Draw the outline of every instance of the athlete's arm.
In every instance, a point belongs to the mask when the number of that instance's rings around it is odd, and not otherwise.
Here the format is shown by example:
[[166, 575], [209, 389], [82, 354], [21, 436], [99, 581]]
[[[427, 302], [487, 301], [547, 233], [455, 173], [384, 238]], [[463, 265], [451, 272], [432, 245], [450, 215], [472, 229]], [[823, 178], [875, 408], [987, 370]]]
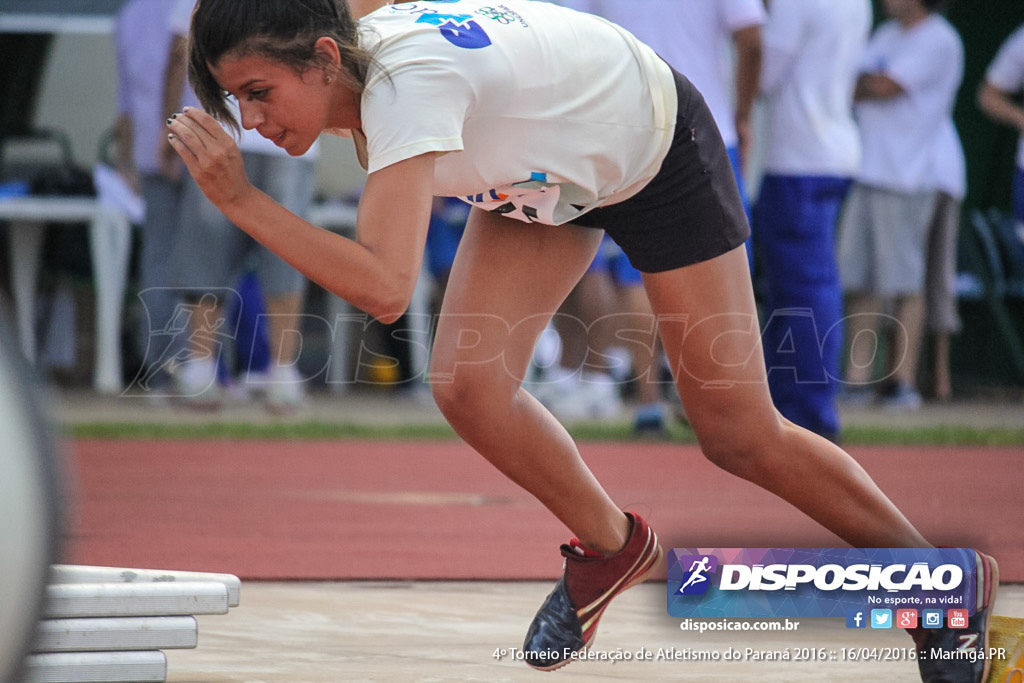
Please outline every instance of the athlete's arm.
[[229, 220], [322, 287], [386, 323], [394, 321], [408, 308], [421, 266], [432, 201], [434, 154], [425, 154], [405, 160], [369, 174], [359, 205], [356, 241], [310, 224], [253, 186], [247, 179], [236, 143], [210, 115], [191, 107], [172, 123], [173, 144], [201, 189]]
[[1010, 126], [1024, 133], [1024, 107], [1019, 106], [1007, 93], [985, 81], [979, 87], [977, 95], [977, 102], [980, 109], [993, 120], [1002, 124]]
[[[176, 34], [171, 40], [166, 68], [163, 76], [162, 101], [162, 107], [164, 118], [170, 117], [181, 105], [182, 96], [186, 79], [186, 64], [187, 38]], [[161, 173], [171, 179], [177, 179], [181, 172], [180, 164], [176, 163], [174, 151], [171, 145], [166, 144], [163, 140], [154, 140], [153, 143], [158, 145], [158, 159]]]
[[749, 157], [749, 153], [753, 145], [751, 119], [754, 103], [758, 94], [763, 53], [760, 24], [739, 29], [732, 34], [737, 54], [737, 61], [735, 83], [735, 120], [741, 157], [745, 162]]
[[904, 88], [892, 78], [882, 73], [864, 73], [859, 76], [855, 86], [854, 97], [855, 101], [870, 100], [881, 100], [894, 98], [905, 93]]

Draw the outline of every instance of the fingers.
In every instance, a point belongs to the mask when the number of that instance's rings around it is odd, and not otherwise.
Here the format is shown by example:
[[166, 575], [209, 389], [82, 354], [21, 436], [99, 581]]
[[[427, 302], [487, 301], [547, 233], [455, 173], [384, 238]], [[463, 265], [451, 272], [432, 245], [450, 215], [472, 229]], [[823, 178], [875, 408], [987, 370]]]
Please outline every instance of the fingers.
[[172, 146], [187, 162], [188, 158], [185, 153], [197, 158], [205, 151], [212, 150], [219, 144], [223, 144], [229, 141], [229, 137], [220, 124], [211, 116], [202, 110], [191, 107], [185, 107], [182, 112], [174, 114], [167, 122], [169, 132], [168, 139]]
[[181, 112], [172, 116], [168, 123], [172, 130], [175, 123], [187, 126], [198, 133], [207, 135], [214, 139], [222, 135], [226, 135], [224, 129], [218, 121], [201, 109], [185, 106]]
[[[199, 150], [192, 147], [197, 143], [194, 139], [191, 145], [181, 137], [181, 133], [170, 132], [167, 136], [168, 143], [173, 150], [178, 154], [185, 163], [189, 166], [197, 159]], [[170, 118], [168, 119], [168, 128], [172, 126]]]
[[217, 206], [221, 206], [242, 194], [248, 184], [241, 155], [233, 138], [213, 117], [196, 108], [187, 107], [167, 120], [169, 144], [184, 162], [190, 174], [205, 195]]
[[168, 134], [168, 139], [171, 145], [188, 164], [190, 157], [196, 158], [209, 147], [208, 143], [210, 138], [207, 130], [195, 119], [199, 118], [192, 113], [197, 110], [186, 107], [181, 113], [177, 113], [167, 120]]
[[169, 144], [185, 163], [193, 177], [204, 171], [212, 171], [218, 165], [224, 163], [224, 158], [235, 146], [234, 141], [214, 118], [202, 110], [191, 107], [185, 107], [182, 112], [174, 114], [167, 121]]

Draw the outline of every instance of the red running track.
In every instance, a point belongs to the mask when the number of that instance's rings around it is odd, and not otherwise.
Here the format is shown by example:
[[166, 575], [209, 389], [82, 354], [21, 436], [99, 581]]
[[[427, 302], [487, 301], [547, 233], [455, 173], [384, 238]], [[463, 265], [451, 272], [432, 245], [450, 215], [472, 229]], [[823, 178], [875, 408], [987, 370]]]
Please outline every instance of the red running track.
[[[71, 444], [73, 502], [64, 561], [76, 564], [225, 572], [249, 579], [553, 579], [562, 571], [557, 546], [568, 538], [564, 527], [531, 498], [501, 476], [467, 446], [457, 442], [367, 442], [129, 441], [84, 440]], [[781, 500], [712, 466], [693, 445], [584, 443], [581, 452], [618, 504], [645, 513], [667, 547], [832, 547], [846, 544]], [[921, 531], [936, 544], [979, 548], [998, 557], [1004, 582], [1024, 582], [1024, 483], [1020, 450], [1011, 448], [851, 447], [852, 454]]]

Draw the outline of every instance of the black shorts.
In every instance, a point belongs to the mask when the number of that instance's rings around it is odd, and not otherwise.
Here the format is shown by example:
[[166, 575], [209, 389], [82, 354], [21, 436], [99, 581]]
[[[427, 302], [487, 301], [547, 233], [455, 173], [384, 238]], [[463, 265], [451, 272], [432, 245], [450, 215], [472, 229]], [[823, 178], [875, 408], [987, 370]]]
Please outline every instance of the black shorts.
[[595, 209], [572, 221], [575, 225], [604, 229], [623, 250], [633, 266], [644, 273], [662, 272], [707, 260], [725, 253], [744, 243], [751, 233], [729, 157], [717, 126], [701, 94], [684, 76], [674, 71], [679, 105], [674, 136], [669, 150], [657, 174], [639, 193], [619, 203]]

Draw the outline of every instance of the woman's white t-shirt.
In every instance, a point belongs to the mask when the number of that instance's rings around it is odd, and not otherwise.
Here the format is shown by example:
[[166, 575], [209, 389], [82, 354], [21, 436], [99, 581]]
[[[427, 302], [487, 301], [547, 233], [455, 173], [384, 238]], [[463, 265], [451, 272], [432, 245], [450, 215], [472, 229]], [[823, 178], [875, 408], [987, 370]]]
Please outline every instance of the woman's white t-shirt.
[[361, 19], [361, 44], [372, 51], [377, 66], [371, 69], [361, 103], [362, 127], [366, 136], [369, 173], [423, 153], [437, 152], [434, 194], [457, 197], [475, 206], [529, 222], [562, 224], [597, 206], [622, 201], [639, 191], [658, 171], [673, 137], [677, 105], [674, 76], [666, 63], [626, 31], [602, 19], [543, 2], [512, 0], [499, 4], [486, 0], [403, 3], [385, 7]]

